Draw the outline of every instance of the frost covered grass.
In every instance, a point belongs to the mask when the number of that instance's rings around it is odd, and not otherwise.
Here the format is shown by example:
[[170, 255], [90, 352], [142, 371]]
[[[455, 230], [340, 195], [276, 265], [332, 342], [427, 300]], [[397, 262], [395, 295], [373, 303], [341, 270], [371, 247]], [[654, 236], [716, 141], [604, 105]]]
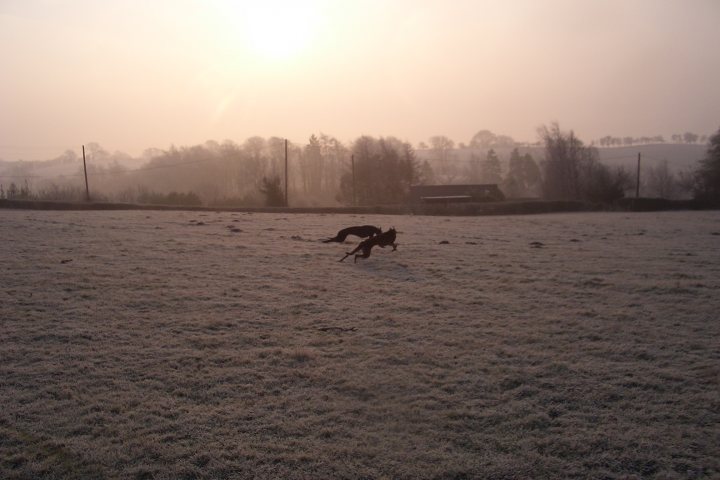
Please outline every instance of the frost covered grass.
[[[196, 212], [80, 212], [0, 211], [0, 400], [0, 478], [440, 478], [707, 478], [720, 476], [720, 321], [720, 212], [562, 214], [507, 217], [430, 217], [351, 215], [293, 215]], [[351, 245], [319, 243], [344, 226], [370, 223], [398, 229], [399, 251], [376, 249], [368, 260], [336, 262]]]

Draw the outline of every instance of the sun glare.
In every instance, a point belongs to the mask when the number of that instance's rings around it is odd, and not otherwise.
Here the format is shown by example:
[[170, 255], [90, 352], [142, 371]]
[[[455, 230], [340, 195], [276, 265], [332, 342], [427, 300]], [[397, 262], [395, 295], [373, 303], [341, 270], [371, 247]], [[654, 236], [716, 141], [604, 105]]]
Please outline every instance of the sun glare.
[[270, 1], [254, 3], [246, 6], [243, 13], [244, 32], [248, 47], [255, 54], [266, 59], [277, 60], [289, 59], [307, 50], [310, 46], [317, 27], [318, 13], [308, 2], [294, 2], [290, 0], [284, 1]]

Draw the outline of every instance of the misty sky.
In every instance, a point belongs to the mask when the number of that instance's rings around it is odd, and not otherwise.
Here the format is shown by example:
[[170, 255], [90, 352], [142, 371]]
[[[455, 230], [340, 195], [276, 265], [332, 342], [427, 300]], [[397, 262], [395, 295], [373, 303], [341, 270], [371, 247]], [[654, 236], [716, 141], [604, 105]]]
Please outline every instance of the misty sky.
[[361, 135], [392, 135], [416, 143], [438, 133], [464, 143], [482, 128], [523, 141], [536, 141], [536, 127], [556, 120], [588, 142], [605, 135], [636, 136], [693, 132], [707, 135], [720, 128], [720, 0], [379, 0], [327, 1], [117, 0], [0, 0], [0, 159], [47, 159], [91, 141], [138, 156], [145, 148], [198, 144], [210, 139], [242, 141], [252, 135], [285, 137], [303, 143], [311, 133], [324, 132], [347, 142]]

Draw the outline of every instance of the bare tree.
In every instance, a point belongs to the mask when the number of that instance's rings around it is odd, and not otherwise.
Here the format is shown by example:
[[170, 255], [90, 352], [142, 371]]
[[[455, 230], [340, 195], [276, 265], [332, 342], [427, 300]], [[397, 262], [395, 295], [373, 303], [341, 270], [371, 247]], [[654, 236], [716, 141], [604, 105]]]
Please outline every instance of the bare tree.
[[488, 130], [480, 130], [472, 137], [469, 143], [469, 147], [473, 149], [486, 149], [490, 147], [495, 144], [497, 137], [494, 133]]
[[432, 167], [428, 161], [424, 160], [419, 167], [418, 177], [417, 184], [430, 185], [434, 184], [436, 180], [434, 171]]
[[554, 123], [549, 128], [544, 126], [539, 129], [539, 135], [545, 143], [545, 158], [543, 162], [544, 177], [542, 188], [544, 197], [551, 199], [576, 200], [581, 198], [581, 173], [585, 165], [595, 160], [597, 153], [593, 147], [586, 148], [580, 140], [576, 137], [572, 131], [568, 133], [562, 132], [558, 124]]
[[445, 136], [432, 136], [429, 140], [433, 156], [436, 166], [436, 177], [443, 183], [452, 183], [459, 174], [455, 160], [455, 156], [453, 152], [454, 142], [449, 138]]
[[550, 199], [571, 200], [585, 200], [603, 202], [609, 202], [623, 197], [629, 181], [629, 174], [623, 169], [611, 169], [598, 161], [598, 150], [593, 147], [587, 147], [571, 131], [567, 133], [561, 131], [557, 123], [549, 127], [541, 127], [539, 133], [545, 144], [545, 158], [542, 164], [544, 176], [542, 186], [543, 197]]
[[419, 167], [414, 150], [410, 144], [391, 137], [375, 139], [366, 135], [357, 139], [353, 144], [352, 151], [355, 157], [355, 180], [353, 184], [352, 172], [346, 172], [341, 179], [341, 189], [338, 199], [344, 203], [352, 203], [354, 186], [356, 199], [359, 204], [364, 205], [377, 203], [382, 204], [399, 203], [405, 201], [411, 185], [419, 179]]
[[685, 132], [683, 135], [683, 139], [685, 143], [695, 143], [698, 141], [699, 135], [695, 134], [691, 132]]
[[307, 194], [310, 192], [319, 192], [321, 188], [323, 172], [323, 160], [321, 152], [320, 143], [317, 137], [313, 134], [309, 139], [303, 150], [300, 160], [300, 169], [303, 189], [303, 193]]
[[491, 145], [498, 148], [510, 148], [515, 146], [516, 144], [515, 140], [511, 137], [506, 135], [498, 135], [495, 140], [495, 142]]
[[647, 181], [646, 185], [649, 195], [660, 198], [669, 199], [676, 198], [679, 190], [677, 178], [669, 168], [667, 160], [663, 161], [648, 169], [647, 174]]

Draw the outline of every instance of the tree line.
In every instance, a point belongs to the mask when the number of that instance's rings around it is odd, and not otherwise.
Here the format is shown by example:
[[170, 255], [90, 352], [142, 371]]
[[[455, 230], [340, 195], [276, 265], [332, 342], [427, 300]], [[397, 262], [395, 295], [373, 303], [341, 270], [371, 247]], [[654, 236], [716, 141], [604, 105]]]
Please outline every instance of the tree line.
[[[630, 172], [621, 167], [612, 168], [600, 162], [597, 147], [586, 145], [571, 132], [563, 132], [556, 123], [548, 127], [541, 128], [539, 134], [545, 147], [544, 158], [542, 162], [542, 197], [548, 199], [580, 200], [596, 202], [611, 202], [621, 198], [636, 185], [637, 178]], [[670, 170], [667, 161], [663, 161], [650, 168], [646, 168], [646, 178], [643, 187], [646, 191], [645, 196], [673, 199], [680, 193], [686, 193], [699, 200], [710, 202], [720, 202], [720, 130], [708, 138], [708, 149], [704, 158], [694, 169], [675, 173]]]
[[[540, 128], [538, 137], [544, 151], [539, 160], [509, 137], [482, 130], [473, 136], [467, 145], [460, 145], [470, 153], [465, 162], [457, 162], [455, 143], [446, 136], [433, 136], [418, 149], [395, 137], [362, 136], [347, 145], [328, 135], [312, 135], [304, 145], [288, 143], [288, 195], [293, 206], [393, 204], [406, 201], [412, 184], [484, 183], [498, 185], [509, 198], [533, 197], [611, 203], [634, 189], [635, 174], [619, 167], [612, 168], [600, 162], [597, 147], [583, 143], [572, 131], [562, 131], [556, 123]], [[142, 165], [134, 170], [126, 166], [130, 157], [120, 152], [111, 154], [95, 143], [88, 145], [88, 170], [92, 199], [136, 203], [224, 206], [284, 205], [285, 139], [252, 137], [242, 143], [209, 141], [204, 144], [165, 150], [151, 149], [143, 153]], [[683, 190], [698, 198], [716, 198], [718, 188], [718, 136], [710, 136], [707, 158], [695, 170], [675, 173], [663, 162], [647, 169], [643, 188], [652, 196], [671, 198]], [[0, 186], [0, 198], [81, 201], [86, 195], [81, 181], [82, 165], [74, 152], [66, 152], [49, 163], [76, 166], [74, 175], [43, 182], [32, 180]], [[14, 173], [19, 177], [23, 167], [29, 179], [33, 170], [22, 164]], [[505, 161], [501, 161], [499, 150], [506, 151]]]
[[[621, 137], [607, 136], [603, 137], [598, 140], [598, 144], [602, 147], [606, 147], [629, 146], [647, 144], [660, 144], [667, 143], [663, 135], [634, 137], [630, 136]], [[671, 135], [671, 142], [678, 144], [690, 144], [703, 143], [707, 142], [709, 137], [706, 135], [700, 135], [690, 132], [686, 132], [682, 134], [675, 134]]]

